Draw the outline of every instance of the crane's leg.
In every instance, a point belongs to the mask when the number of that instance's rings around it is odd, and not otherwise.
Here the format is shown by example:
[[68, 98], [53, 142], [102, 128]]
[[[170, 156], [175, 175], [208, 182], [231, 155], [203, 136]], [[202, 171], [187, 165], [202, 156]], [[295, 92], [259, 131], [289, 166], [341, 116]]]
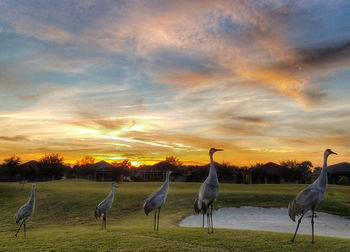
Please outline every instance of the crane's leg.
[[20, 225], [20, 226], [14, 236], [17, 237], [17, 235], [19, 232], [21, 228], [24, 223], [24, 220], [23, 220]]
[[26, 237], [26, 220], [24, 220], [24, 237]]
[[315, 212], [313, 207], [312, 212], [312, 217], [311, 221], [312, 227], [312, 243], [314, 243], [314, 218]]
[[159, 224], [159, 220], [160, 210], [161, 208], [158, 209], [157, 223], [157, 230], [158, 232]]
[[291, 242], [294, 242], [298, 229], [302, 219], [304, 215], [304, 212], [299, 219], [298, 222], [296, 230], [292, 239], [291, 238]]
[[213, 205], [211, 205], [210, 215], [211, 219], [211, 224], [212, 232], [210, 233], [214, 233], [213, 228], [213, 218], [212, 217]]
[[104, 216], [104, 228], [106, 231], [106, 213]]
[[203, 221], [202, 226], [204, 229], [204, 219], [205, 213], [203, 211]]
[[209, 209], [207, 209], [207, 221], [208, 235], [210, 232], [210, 216]]
[[156, 229], [156, 217], [157, 209], [155, 209], [154, 220], [154, 232]]

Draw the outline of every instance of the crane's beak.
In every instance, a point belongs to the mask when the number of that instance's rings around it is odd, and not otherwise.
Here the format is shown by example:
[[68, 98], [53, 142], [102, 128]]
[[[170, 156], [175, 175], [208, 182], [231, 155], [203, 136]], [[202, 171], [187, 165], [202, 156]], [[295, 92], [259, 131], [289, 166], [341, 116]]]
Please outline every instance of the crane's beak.
[[330, 151], [332, 155], [333, 154], [338, 155], [338, 154], [332, 151]]
[[216, 151], [224, 151], [224, 149], [216, 149]]

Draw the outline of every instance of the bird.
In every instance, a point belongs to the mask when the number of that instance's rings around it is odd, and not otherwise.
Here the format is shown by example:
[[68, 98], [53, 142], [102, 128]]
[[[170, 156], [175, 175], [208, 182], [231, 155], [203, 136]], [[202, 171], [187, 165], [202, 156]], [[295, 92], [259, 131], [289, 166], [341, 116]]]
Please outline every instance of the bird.
[[299, 226], [303, 217], [308, 211], [312, 211], [311, 217], [312, 231], [312, 243], [314, 243], [314, 224], [315, 210], [318, 204], [323, 200], [327, 185], [327, 160], [329, 155], [333, 154], [337, 155], [338, 154], [329, 149], [326, 149], [324, 153], [323, 167], [319, 176], [314, 182], [299, 193], [293, 201], [289, 203], [288, 208], [288, 213], [291, 219], [295, 222], [295, 216], [302, 216], [298, 219], [298, 223], [293, 237], [290, 242], [294, 242]]
[[18, 234], [23, 224], [24, 228], [24, 237], [26, 237], [26, 220], [33, 214], [35, 206], [35, 184], [33, 183], [32, 185], [32, 189], [31, 194], [29, 199], [24, 205], [20, 207], [16, 215], [15, 216], [15, 222], [18, 223], [21, 221], [22, 221], [17, 231], [14, 236], [17, 237]]
[[[216, 171], [215, 164], [213, 158], [213, 154], [218, 151], [224, 151], [221, 149], [211, 148], [209, 151], [210, 161], [211, 159], [209, 175], [200, 187], [198, 197], [195, 201], [194, 205], [194, 209], [196, 213], [203, 213], [203, 229], [204, 227], [204, 215], [207, 214], [207, 219], [208, 233], [214, 233], [213, 226], [213, 222], [212, 215], [213, 205], [215, 201], [218, 196], [220, 187]], [[211, 232], [209, 231], [211, 227]]]
[[111, 190], [110, 191], [108, 195], [102, 202], [98, 204], [95, 210], [94, 215], [96, 219], [100, 219], [101, 217], [103, 218], [102, 223], [102, 230], [105, 229], [106, 229], [106, 218], [107, 212], [111, 209], [114, 199], [114, 189], [118, 187], [116, 183], [117, 182], [112, 182]]
[[171, 171], [167, 171], [166, 176], [165, 182], [163, 184], [160, 188], [149, 196], [145, 201], [143, 205], [144, 211], [147, 217], [152, 210], [156, 210], [153, 212], [155, 213], [154, 218], [154, 231], [158, 231], [159, 227], [159, 220], [160, 210], [161, 208], [164, 204], [167, 198], [168, 191], [169, 187], [169, 180], [171, 173]]
[[24, 186], [27, 182], [27, 180], [21, 180], [20, 179], [19, 184], [23, 186], [21, 188], [23, 191], [24, 187]]

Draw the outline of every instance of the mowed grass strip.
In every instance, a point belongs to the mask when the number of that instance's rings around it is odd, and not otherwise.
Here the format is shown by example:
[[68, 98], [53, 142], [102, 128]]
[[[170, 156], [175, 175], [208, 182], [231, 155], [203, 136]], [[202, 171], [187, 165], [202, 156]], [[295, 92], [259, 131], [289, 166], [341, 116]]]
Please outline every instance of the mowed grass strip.
[[[17, 183], [0, 183], [0, 212], [1, 216], [0, 245], [0, 251], [258, 251], [270, 251], [274, 250], [293, 251], [347, 251], [350, 247], [350, 239], [341, 239], [325, 237], [316, 237], [316, 244], [312, 245], [310, 235], [298, 235], [295, 245], [289, 242], [291, 234], [239, 230], [215, 229], [214, 235], [207, 235], [206, 229], [196, 228], [182, 228], [177, 225], [182, 218], [193, 213], [193, 203], [198, 191], [200, 183], [171, 183], [167, 202], [160, 214], [160, 228], [159, 232], [153, 232], [153, 212], [147, 217], [143, 214], [142, 205], [147, 196], [161, 186], [161, 182], [129, 183], [123, 183], [116, 190], [115, 201], [111, 211], [107, 218], [107, 231], [101, 231], [101, 222], [94, 219], [93, 214], [96, 205], [105, 198], [110, 189], [111, 183], [105, 183], [82, 180], [66, 180], [37, 183], [35, 214], [27, 221], [28, 236], [25, 240], [22, 231], [17, 239], [12, 237], [17, 226], [14, 222], [13, 217], [20, 206], [28, 200], [31, 184], [26, 184], [23, 190]], [[286, 207], [288, 202], [307, 185], [286, 184], [280, 185], [250, 185], [222, 184], [216, 207], [245, 206], [276, 207]], [[350, 216], [350, 187], [329, 185], [327, 190], [326, 197], [318, 209], [324, 212], [346, 216]], [[291, 226], [297, 225], [291, 221]]]

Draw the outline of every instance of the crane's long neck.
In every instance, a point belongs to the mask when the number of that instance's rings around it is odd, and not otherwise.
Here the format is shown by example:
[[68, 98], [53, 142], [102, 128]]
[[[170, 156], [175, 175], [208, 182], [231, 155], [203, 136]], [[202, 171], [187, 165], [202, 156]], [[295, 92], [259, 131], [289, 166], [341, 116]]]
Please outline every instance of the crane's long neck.
[[161, 188], [161, 191], [163, 189], [164, 190], [168, 190], [169, 184], [170, 175], [169, 171], [166, 175], [166, 178]]
[[35, 186], [32, 186], [32, 189], [29, 201], [28, 200], [29, 204], [34, 205], [35, 201]]
[[109, 195], [109, 197], [114, 198], [114, 195], [115, 189], [114, 185], [112, 185]]
[[213, 154], [210, 154], [210, 161], [211, 159], [210, 168], [209, 175], [207, 179], [209, 183], [217, 183], [218, 181], [217, 174], [214, 161], [213, 158]]
[[324, 156], [323, 167], [319, 176], [317, 180], [316, 181], [321, 187], [326, 188], [328, 182], [327, 173], [327, 162], [328, 156], [325, 152]]

